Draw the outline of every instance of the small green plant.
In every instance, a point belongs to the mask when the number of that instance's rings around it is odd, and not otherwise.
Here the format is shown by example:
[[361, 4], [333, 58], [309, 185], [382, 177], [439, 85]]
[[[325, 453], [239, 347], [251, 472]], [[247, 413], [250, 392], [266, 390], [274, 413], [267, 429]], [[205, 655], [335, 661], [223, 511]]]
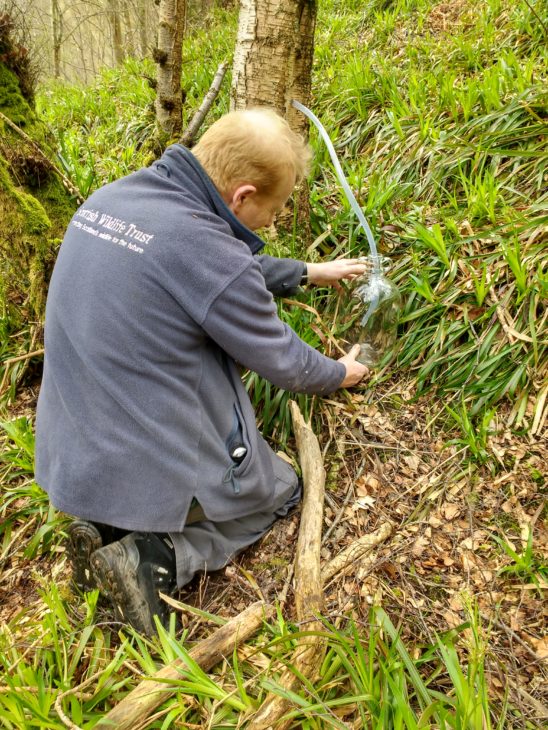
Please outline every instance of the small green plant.
[[480, 463], [485, 463], [490, 459], [490, 455], [488, 447], [488, 439], [492, 432], [492, 421], [495, 414], [494, 409], [484, 412], [474, 423], [466, 403], [462, 399], [460, 409], [455, 408], [445, 405], [446, 409], [460, 429], [462, 434], [461, 436], [448, 441], [448, 444], [454, 444], [467, 447], [471, 458]]
[[493, 282], [489, 280], [489, 276], [487, 266], [482, 262], [480, 275], [476, 275], [473, 269], [470, 270], [470, 275], [474, 284], [474, 289], [476, 298], [476, 302], [479, 307], [483, 306], [486, 298], [490, 291]]
[[539, 590], [545, 587], [548, 582], [548, 565], [546, 561], [536, 555], [533, 549], [533, 533], [531, 528], [529, 528], [526, 545], [520, 553], [513, 548], [509, 541], [494, 535], [492, 536], [495, 541], [512, 561], [509, 565], [504, 566], [498, 570], [500, 575], [506, 574], [512, 577], [518, 578], [528, 583], [533, 583]]
[[24, 557], [31, 558], [42, 552], [47, 552], [60, 539], [66, 519], [57, 512], [50, 503], [46, 493], [34, 482], [34, 437], [32, 421], [26, 417], [20, 417], [11, 421], [0, 422], [0, 428], [6, 435], [0, 454], [0, 482], [2, 493], [2, 503], [0, 509], [0, 538], [2, 542], [0, 556], [0, 565], [8, 556], [12, 547], [12, 540], [17, 539], [18, 545], [25, 544]]
[[[283, 687], [270, 676], [261, 682], [263, 688], [288, 699], [294, 707], [286, 716], [303, 727], [313, 728], [322, 727], [347, 728], [349, 722], [359, 722], [360, 726], [380, 730], [391, 728], [414, 730], [421, 728], [439, 728], [443, 730], [479, 730], [504, 729], [505, 710], [496, 723], [492, 722], [492, 711], [484, 670], [486, 638], [482, 634], [477, 612], [469, 611], [469, 619], [457, 628], [438, 636], [434, 644], [421, 647], [419, 659], [411, 659], [411, 646], [405, 644], [387, 613], [379, 606], [371, 610], [369, 625], [365, 631], [361, 630], [350, 620], [343, 630], [324, 618], [325, 631], [292, 633], [292, 637], [305, 637], [321, 639], [326, 643], [326, 653], [320, 672], [321, 679], [313, 685], [289, 665], [285, 665], [300, 679], [300, 688], [291, 690]], [[278, 659], [282, 646], [282, 638], [272, 641], [272, 648], [277, 647]], [[472, 641], [465, 643], [461, 635], [467, 630], [472, 632]], [[458, 642], [460, 651], [465, 651], [467, 662], [463, 663], [456, 651]]]
[[8, 442], [0, 453], [0, 464], [10, 464], [10, 479], [25, 475], [34, 474], [34, 434], [31, 420], [26, 417], [20, 417], [11, 421], [0, 421], [0, 431], [4, 431], [8, 438]]
[[419, 241], [434, 252], [442, 262], [446, 268], [450, 267], [449, 253], [446, 245], [441, 227], [438, 223], [434, 225], [429, 229], [419, 223], [415, 223], [415, 232]]
[[[41, 595], [43, 609], [38, 620], [26, 608], [0, 631], [0, 670], [5, 680], [0, 697], [0, 713], [5, 729], [14, 730], [30, 727], [60, 730], [66, 726], [59, 715], [55, 704], [58, 697], [61, 701], [60, 708], [79, 726], [91, 727], [101, 716], [108, 699], [114, 701], [129, 682], [123, 668], [126, 658], [127, 639], [115, 648], [111, 634], [94, 625], [98, 592], [94, 591], [86, 595], [83, 604], [76, 613], [71, 613], [57, 586], [53, 582], [44, 585]], [[24, 645], [15, 638], [23, 626], [26, 639]], [[65, 700], [59, 696], [66, 693]]]

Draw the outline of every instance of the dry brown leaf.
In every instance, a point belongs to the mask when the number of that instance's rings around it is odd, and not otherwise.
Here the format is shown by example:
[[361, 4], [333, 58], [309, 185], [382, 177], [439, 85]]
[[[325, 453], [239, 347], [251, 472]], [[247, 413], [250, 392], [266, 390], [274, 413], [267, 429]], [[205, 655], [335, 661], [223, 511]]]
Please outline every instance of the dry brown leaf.
[[376, 500], [372, 497], [367, 495], [360, 497], [351, 508], [355, 511], [360, 509], [364, 510], [368, 510], [374, 505]]
[[418, 557], [422, 555], [426, 547], [429, 543], [428, 539], [423, 536], [418, 536], [413, 544], [411, 551], [414, 556]]
[[474, 550], [478, 548], [485, 538], [487, 533], [483, 530], [475, 530], [472, 535], [463, 540], [460, 544], [460, 548], [467, 550]]
[[529, 637], [530, 644], [533, 644], [536, 654], [542, 659], [548, 659], [548, 635], [539, 639], [533, 637]]
[[429, 517], [429, 523], [432, 527], [436, 528], [442, 526], [443, 522], [437, 515], [437, 513], [432, 513]]
[[460, 507], [453, 503], [446, 503], [441, 507], [444, 518], [448, 521], [452, 521], [460, 512]]
[[411, 453], [413, 454], [403, 455], [403, 459], [408, 465], [412, 470], [417, 470], [421, 461], [417, 454]]
[[445, 611], [443, 614], [447, 624], [450, 629], [455, 628], [462, 623], [462, 619], [458, 614], [453, 611]]
[[370, 487], [373, 491], [377, 490], [380, 486], [381, 483], [379, 479], [373, 474], [369, 474], [366, 478], [365, 483], [366, 486]]

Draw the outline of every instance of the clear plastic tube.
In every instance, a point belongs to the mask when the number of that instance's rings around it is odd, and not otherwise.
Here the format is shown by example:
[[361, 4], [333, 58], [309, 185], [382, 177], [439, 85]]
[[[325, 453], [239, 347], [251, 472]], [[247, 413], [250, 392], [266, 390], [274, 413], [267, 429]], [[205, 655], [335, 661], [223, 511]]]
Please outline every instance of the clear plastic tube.
[[[373, 275], [382, 275], [381, 264], [376, 245], [371, 229], [348, 183], [330, 138], [322, 124], [312, 111], [296, 100], [292, 100], [292, 105], [312, 121], [318, 130], [327, 147], [338, 178], [349, 203], [366, 235], [370, 250], [371, 258], [373, 265]], [[368, 310], [364, 316], [363, 323], [365, 325], [376, 309], [378, 305], [378, 296], [370, 302]]]
[[296, 100], [292, 100], [292, 105], [310, 119], [317, 128], [328, 149], [333, 164], [339, 180], [349, 203], [356, 215], [366, 235], [369, 245], [371, 256], [374, 263], [374, 269], [375, 273], [380, 273], [380, 262], [375, 241], [370, 227], [347, 181], [330, 138], [322, 124], [313, 112]]

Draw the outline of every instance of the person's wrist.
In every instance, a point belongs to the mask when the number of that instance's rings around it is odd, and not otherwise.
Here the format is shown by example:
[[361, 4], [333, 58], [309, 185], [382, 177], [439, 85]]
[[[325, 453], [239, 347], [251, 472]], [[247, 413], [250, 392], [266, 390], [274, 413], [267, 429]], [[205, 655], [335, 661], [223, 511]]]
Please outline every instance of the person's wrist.
[[308, 267], [305, 263], [304, 268], [301, 277], [300, 282], [300, 286], [304, 286], [308, 284], [309, 283], [308, 272]]

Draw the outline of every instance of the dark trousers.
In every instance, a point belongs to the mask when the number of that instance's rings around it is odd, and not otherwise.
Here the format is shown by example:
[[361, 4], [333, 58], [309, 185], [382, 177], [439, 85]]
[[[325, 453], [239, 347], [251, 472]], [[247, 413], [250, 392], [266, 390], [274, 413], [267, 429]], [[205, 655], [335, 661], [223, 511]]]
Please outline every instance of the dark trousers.
[[243, 517], [222, 522], [213, 522], [206, 519], [199, 505], [191, 506], [184, 531], [176, 533], [168, 533], [173, 544], [176, 558], [177, 586], [180, 588], [191, 580], [195, 573], [206, 570], [215, 571], [225, 566], [239, 552], [259, 539], [267, 532], [277, 519], [286, 515], [300, 500], [302, 491], [300, 482], [296, 485], [290, 485], [286, 493], [280, 494], [279, 504], [272, 510], [265, 512], [259, 512]]

